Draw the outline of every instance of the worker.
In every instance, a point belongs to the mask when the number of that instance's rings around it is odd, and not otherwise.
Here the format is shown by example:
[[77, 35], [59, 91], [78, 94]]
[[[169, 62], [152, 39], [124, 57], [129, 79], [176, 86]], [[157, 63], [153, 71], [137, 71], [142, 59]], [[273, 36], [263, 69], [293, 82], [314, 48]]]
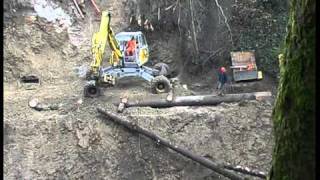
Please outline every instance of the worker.
[[228, 79], [227, 78], [226, 70], [225, 67], [221, 67], [219, 72], [218, 75], [218, 85], [217, 87], [218, 91], [218, 95], [220, 96], [224, 94], [224, 93], [223, 90], [224, 92], [225, 83], [226, 83]]
[[131, 40], [128, 41], [126, 47], [126, 52], [128, 56], [133, 56], [134, 53], [136, 48], [136, 42], [133, 36], [132, 36]]
[[253, 63], [251, 63], [247, 66], [247, 70], [251, 71], [251, 69], [252, 71], [254, 67]]

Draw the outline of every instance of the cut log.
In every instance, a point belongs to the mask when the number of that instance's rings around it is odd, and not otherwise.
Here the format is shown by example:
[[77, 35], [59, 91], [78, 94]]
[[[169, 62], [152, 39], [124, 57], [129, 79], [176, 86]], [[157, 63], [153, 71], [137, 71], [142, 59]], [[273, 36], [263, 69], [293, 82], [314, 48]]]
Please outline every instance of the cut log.
[[39, 100], [37, 99], [33, 99], [29, 101], [29, 107], [34, 108], [39, 104]]
[[165, 146], [178, 153], [197, 162], [202, 165], [220, 174], [233, 180], [242, 180], [245, 179], [236, 174], [224, 169], [224, 166], [211, 161], [208, 159], [194, 154], [189, 151], [174, 145], [170, 142], [160, 137], [155, 134], [144, 129], [133, 123], [123, 119], [112, 113], [110, 113], [101, 108], [97, 108], [97, 111], [105, 117], [110, 120], [111, 120], [116, 123], [123, 126], [132, 131], [136, 132], [145, 136], [164, 146]]
[[34, 75], [26, 75], [28, 76], [23, 76], [20, 78], [21, 82], [26, 83], [39, 83], [40, 81], [38, 77]]
[[266, 97], [270, 97], [271, 96], [271, 92], [258, 92], [254, 93], [250, 93], [234, 94], [230, 94], [223, 96], [204, 95], [198, 96], [181, 96], [175, 97], [172, 101], [168, 101], [165, 99], [152, 99], [140, 101], [132, 102], [128, 102], [124, 105], [127, 107], [147, 107], [147, 106], [155, 108], [161, 108], [177, 106], [202, 106], [215, 105], [219, 104], [223, 102], [228, 103], [234, 102], [238, 102], [244, 100], [260, 100]]
[[40, 103], [38, 99], [33, 99], [31, 100], [30, 100], [28, 104], [29, 106], [30, 107], [38, 111], [51, 110], [58, 110], [60, 107], [60, 105], [56, 104], [49, 105], [47, 104]]
[[121, 102], [119, 103], [117, 111], [120, 113], [123, 112], [124, 108], [125, 110], [125, 105], [127, 102], [128, 101], [127, 98], [121, 98]]

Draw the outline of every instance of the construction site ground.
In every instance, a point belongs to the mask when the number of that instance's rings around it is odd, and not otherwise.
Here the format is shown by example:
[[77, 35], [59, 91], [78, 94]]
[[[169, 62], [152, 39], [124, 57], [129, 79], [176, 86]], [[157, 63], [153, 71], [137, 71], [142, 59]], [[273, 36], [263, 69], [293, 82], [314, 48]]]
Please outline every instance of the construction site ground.
[[[148, 82], [135, 78], [122, 79], [115, 87], [104, 88], [102, 97], [96, 98], [83, 98], [83, 89], [85, 81], [80, 75], [82, 68], [90, 64], [92, 56], [90, 51], [92, 33], [98, 30], [99, 22], [94, 20], [94, 11], [86, 13], [87, 18], [69, 27], [61, 32], [57, 32], [57, 28], [53, 23], [49, 24], [44, 19], [30, 20], [30, 15], [14, 17], [6, 26], [4, 30], [4, 142], [4, 179], [128, 179], [132, 180], [153, 179], [224, 179], [208, 169], [164, 147], [160, 146], [148, 139], [138, 135], [99, 117], [96, 108], [100, 106], [116, 114], [116, 107], [113, 103], [118, 102], [120, 97], [126, 96], [129, 100], [146, 99], [161, 96], [165, 98], [166, 94], [158, 95], [152, 94]], [[273, 95], [270, 99], [258, 101], [254, 100], [234, 103], [223, 103], [216, 106], [192, 107], [176, 107], [159, 109], [147, 107], [129, 108], [119, 115], [194, 153], [208, 158], [216, 162], [242, 166], [267, 172], [271, 166], [272, 149], [273, 145], [271, 116], [276, 86], [275, 82], [266, 75], [263, 80], [256, 82], [248, 82], [248, 87], [240, 89], [236, 92], [272, 91]], [[215, 85], [215, 70], [202, 77], [192, 77], [180, 79], [175, 89], [175, 95], [216, 94]], [[111, 23], [116, 33], [128, 25], [128, 19], [121, 11], [122, 1], [113, 1], [103, 8], [112, 10], [113, 18]], [[28, 106], [29, 101], [36, 98], [40, 103], [48, 105], [56, 105], [58, 109], [38, 111]], [[40, 84], [23, 83], [19, 80], [21, 76], [34, 74], [40, 78]], [[166, 42], [160, 40], [149, 44], [152, 48], [157, 47], [156, 56], [164, 56], [168, 53], [160, 49]]]

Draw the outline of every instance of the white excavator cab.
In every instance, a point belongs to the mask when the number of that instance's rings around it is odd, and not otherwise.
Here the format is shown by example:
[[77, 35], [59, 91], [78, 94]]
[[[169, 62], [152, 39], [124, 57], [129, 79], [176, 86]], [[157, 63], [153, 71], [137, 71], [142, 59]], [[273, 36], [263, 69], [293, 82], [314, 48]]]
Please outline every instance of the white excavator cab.
[[[144, 35], [142, 32], [138, 31], [139, 32], [122, 32], [118, 33], [115, 37], [117, 40], [120, 46], [121, 51], [123, 55], [124, 66], [130, 67], [135, 66], [141, 66], [148, 62], [149, 58], [149, 49]], [[132, 56], [128, 55], [126, 51], [126, 47], [128, 40], [129, 42], [133, 36], [136, 42], [136, 48], [134, 51]]]

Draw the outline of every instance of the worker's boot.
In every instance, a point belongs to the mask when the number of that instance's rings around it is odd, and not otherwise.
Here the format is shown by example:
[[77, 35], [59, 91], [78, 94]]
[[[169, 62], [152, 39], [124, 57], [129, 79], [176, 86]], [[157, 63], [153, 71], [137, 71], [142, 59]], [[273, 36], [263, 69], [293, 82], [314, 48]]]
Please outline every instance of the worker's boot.
[[224, 95], [224, 91], [225, 90], [221, 89], [218, 91], [218, 96], [224, 96], [225, 94]]

